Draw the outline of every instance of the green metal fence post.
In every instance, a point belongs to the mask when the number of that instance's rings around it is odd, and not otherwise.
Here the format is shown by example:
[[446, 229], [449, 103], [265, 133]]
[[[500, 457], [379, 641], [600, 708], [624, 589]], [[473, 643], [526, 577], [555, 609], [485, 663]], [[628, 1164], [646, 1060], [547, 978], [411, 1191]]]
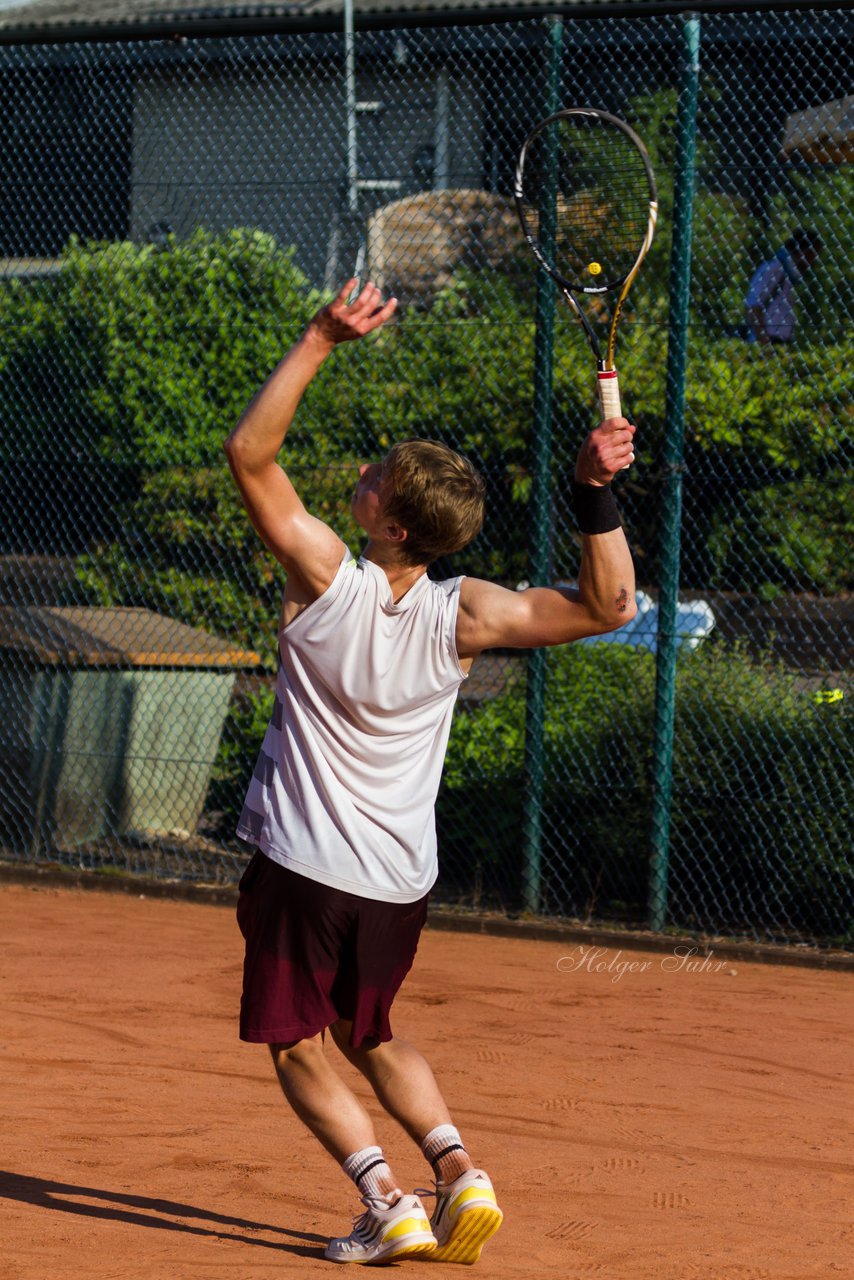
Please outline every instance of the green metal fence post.
[[[547, 584], [550, 568], [551, 526], [550, 475], [552, 443], [552, 404], [555, 307], [554, 284], [546, 271], [539, 269], [537, 278], [532, 453], [532, 513], [529, 579], [534, 586]], [[540, 648], [530, 653], [527, 668], [524, 771], [523, 874], [523, 900], [525, 909], [536, 913], [541, 905], [542, 805], [544, 782], [544, 736], [546, 651]], [[548, 116], [559, 109], [563, 31], [563, 21], [558, 15], [548, 17], [548, 57], [544, 114]], [[543, 240], [545, 246], [554, 234], [557, 179], [557, 136], [551, 141], [542, 196]]]
[[687, 348], [691, 270], [691, 249], [700, 40], [700, 17], [695, 14], [683, 15], [683, 37], [686, 60], [679, 91], [674, 182], [674, 218], [671, 260], [666, 394], [661, 569], [655, 699], [651, 854], [648, 907], [649, 928], [659, 931], [664, 927], [667, 903], [675, 706], [676, 622], [679, 578]]

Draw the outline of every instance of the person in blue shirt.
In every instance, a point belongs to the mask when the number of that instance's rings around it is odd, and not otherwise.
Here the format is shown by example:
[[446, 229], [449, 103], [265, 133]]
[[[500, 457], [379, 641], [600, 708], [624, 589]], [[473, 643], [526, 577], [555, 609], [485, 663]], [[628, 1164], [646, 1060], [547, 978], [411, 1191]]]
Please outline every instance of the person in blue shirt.
[[815, 230], [797, 229], [773, 257], [758, 268], [751, 281], [745, 302], [748, 326], [748, 341], [764, 346], [776, 343], [785, 344], [793, 341], [796, 321], [794, 302], [794, 290], [821, 252], [822, 240]]

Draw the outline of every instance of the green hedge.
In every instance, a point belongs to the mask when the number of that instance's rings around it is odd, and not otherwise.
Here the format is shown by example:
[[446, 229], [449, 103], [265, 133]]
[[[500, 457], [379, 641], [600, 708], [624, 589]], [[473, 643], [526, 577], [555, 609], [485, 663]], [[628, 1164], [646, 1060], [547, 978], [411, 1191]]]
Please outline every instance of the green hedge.
[[[112, 546], [97, 548], [81, 566], [81, 589], [89, 598], [117, 603], [139, 594], [203, 625], [210, 617], [212, 583], [223, 582], [222, 617], [246, 639], [270, 601], [243, 514], [229, 489], [221, 442], [248, 400], [321, 301], [294, 264], [294, 255], [258, 231], [237, 230], [218, 236], [202, 231], [164, 251], [150, 246], [72, 243], [57, 277], [41, 283], [7, 282], [0, 293], [0, 452], [5, 460], [59, 457], [123, 468], [137, 477], [137, 497], [121, 514], [122, 533]], [[411, 313], [370, 341], [341, 348], [310, 388], [282, 461], [297, 473], [308, 503], [323, 516], [346, 512], [356, 463], [410, 434], [440, 438], [474, 456], [488, 476], [489, 508], [486, 532], [460, 562], [467, 571], [514, 581], [526, 575], [534, 325], [530, 282], [494, 275], [459, 277], [440, 293], [428, 310]], [[842, 503], [821, 503], [821, 487], [841, 474], [851, 447], [852, 419], [841, 350], [800, 348], [772, 364], [759, 350], [723, 337], [707, 341], [691, 360], [687, 391], [688, 474], [712, 477], [712, 486], [692, 491], [691, 528], [715, 538], [711, 554], [704, 537], [686, 539], [685, 583], [839, 591], [854, 581], [849, 523]], [[660, 452], [664, 429], [664, 360], [656, 325], [634, 326], [629, 311], [620, 362], [629, 399], [641, 427], [637, 466], [621, 486], [632, 540], [643, 579], [656, 581]], [[554, 564], [567, 576], [577, 567], [577, 545], [565, 499], [577, 442], [593, 417], [589, 359], [573, 323], [560, 319], [555, 379]], [[780, 533], [805, 479], [813, 486], [798, 508], [797, 543], [781, 550]], [[732, 488], [755, 490], [735, 536], [714, 535], [731, 524]], [[341, 535], [357, 541], [344, 516]]]
[[24, 435], [28, 457], [52, 457], [65, 453], [146, 470], [175, 466], [203, 466], [220, 461], [222, 437], [245, 405], [248, 392], [264, 377], [319, 303], [294, 261], [294, 250], [280, 249], [271, 237], [257, 230], [236, 229], [218, 236], [200, 230], [185, 242], [174, 241], [168, 249], [125, 242], [70, 242], [56, 276], [40, 281], [12, 279], [0, 291], [0, 417], [4, 455], [19, 446]]
[[[671, 919], [679, 924], [729, 920], [734, 930], [790, 922], [793, 927], [847, 937], [854, 928], [854, 872], [845, 858], [850, 842], [848, 813], [854, 800], [850, 719], [842, 703], [819, 705], [796, 677], [771, 660], [719, 642], [707, 642], [677, 665], [672, 826]], [[583, 644], [549, 652], [546, 696], [543, 896], [548, 909], [583, 918], [644, 918], [651, 813], [654, 658], [646, 651], [625, 646]], [[498, 698], [480, 707], [461, 706], [455, 719], [438, 811], [448, 888], [470, 893], [473, 884], [485, 900], [517, 907], [524, 897], [520, 842], [524, 788], [524, 681], [518, 680]]]

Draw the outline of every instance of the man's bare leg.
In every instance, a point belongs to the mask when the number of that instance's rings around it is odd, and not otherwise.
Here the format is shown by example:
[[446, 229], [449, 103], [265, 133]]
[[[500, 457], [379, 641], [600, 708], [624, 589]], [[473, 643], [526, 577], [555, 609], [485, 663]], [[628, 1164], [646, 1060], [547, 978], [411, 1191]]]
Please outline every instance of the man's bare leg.
[[294, 1112], [340, 1164], [362, 1194], [367, 1210], [355, 1223], [349, 1235], [331, 1239], [323, 1256], [338, 1263], [384, 1262], [434, 1251], [437, 1242], [422, 1202], [415, 1195], [403, 1195], [375, 1140], [373, 1124], [360, 1102], [333, 1069], [326, 1058], [321, 1035], [288, 1044], [273, 1044], [270, 1048], [281, 1087]]
[[[333, 1024], [330, 1030], [337, 1045], [345, 1056], [367, 1079], [381, 1105], [420, 1147], [428, 1133], [438, 1126], [451, 1125], [452, 1120], [429, 1063], [414, 1046], [402, 1040], [396, 1039], [354, 1049], [350, 1045], [351, 1022], [342, 1019]], [[460, 1172], [473, 1167], [472, 1161], [465, 1152], [460, 1152]]]
[[475, 1167], [453, 1123], [430, 1066], [414, 1046], [396, 1039], [355, 1049], [348, 1044], [352, 1024], [341, 1019], [329, 1028], [339, 1048], [367, 1079], [383, 1107], [419, 1145], [436, 1173], [436, 1206], [431, 1225], [439, 1245], [431, 1255], [434, 1260], [470, 1264], [478, 1261], [483, 1246], [499, 1228], [503, 1219], [489, 1175]]
[[[295, 1113], [334, 1158], [342, 1165], [355, 1152], [377, 1145], [372, 1122], [365, 1108], [331, 1066], [324, 1051], [322, 1035], [288, 1044], [272, 1044], [270, 1050], [283, 1092]], [[392, 1176], [381, 1179], [381, 1194], [389, 1194], [398, 1188]]]

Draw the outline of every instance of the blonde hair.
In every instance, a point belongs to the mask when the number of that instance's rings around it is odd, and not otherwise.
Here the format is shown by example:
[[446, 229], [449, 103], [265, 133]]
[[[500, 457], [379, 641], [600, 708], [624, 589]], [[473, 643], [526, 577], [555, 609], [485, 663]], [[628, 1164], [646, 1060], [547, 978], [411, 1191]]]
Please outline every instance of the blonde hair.
[[408, 564], [427, 564], [464, 547], [479, 533], [483, 523], [485, 487], [484, 480], [469, 461], [441, 443], [430, 440], [409, 440], [395, 444], [382, 463], [382, 513], [406, 530], [407, 536], [401, 547], [401, 558]]

